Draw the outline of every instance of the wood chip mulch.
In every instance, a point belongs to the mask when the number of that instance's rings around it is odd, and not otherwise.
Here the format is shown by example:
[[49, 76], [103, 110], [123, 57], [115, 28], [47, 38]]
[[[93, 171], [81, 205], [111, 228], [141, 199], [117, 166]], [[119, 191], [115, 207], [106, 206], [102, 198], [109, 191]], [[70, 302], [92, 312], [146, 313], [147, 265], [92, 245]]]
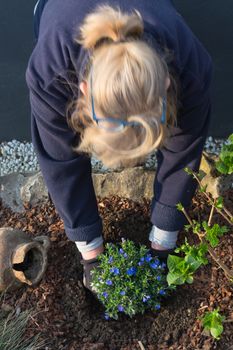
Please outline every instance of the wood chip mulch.
[[[229, 282], [222, 271], [213, 263], [201, 268], [197, 274], [193, 284], [179, 287], [170, 299], [164, 301], [161, 311], [156, 313], [148, 312], [144, 315], [139, 315], [131, 319], [122, 315], [119, 321], [106, 321], [103, 316], [104, 311], [101, 305], [91, 296], [87, 294], [82, 284], [82, 268], [80, 262], [80, 256], [74, 243], [66, 238], [63, 225], [51, 201], [47, 204], [31, 208], [27, 206], [24, 213], [14, 213], [9, 209], [0, 205], [0, 227], [7, 226], [20, 229], [33, 236], [48, 235], [51, 241], [51, 247], [49, 251], [49, 262], [46, 274], [40, 284], [36, 288], [24, 287], [14, 292], [8, 293], [4, 296], [4, 309], [14, 307], [18, 312], [31, 308], [33, 312], [28, 324], [26, 335], [30, 336], [40, 333], [40, 338], [46, 341], [46, 346], [42, 350], [139, 350], [143, 347], [147, 350], [210, 350], [214, 349], [225, 350], [233, 349], [233, 283]], [[148, 234], [150, 230], [150, 203], [146, 200], [141, 205], [123, 198], [115, 197], [98, 200], [100, 214], [103, 219], [105, 241], [115, 242], [120, 241], [122, 237], [131, 239], [138, 243], [148, 244]], [[221, 340], [216, 341], [204, 333], [198, 317], [203, 315], [205, 311], [211, 310], [217, 306], [228, 321], [224, 323], [224, 332]], [[216, 250], [228, 267], [233, 268], [233, 229], [221, 239], [221, 243]], [[190, 210], [190, 215], [194, 218], [206, 219], [210, 210], [198, 194], [193, 200]], [[233, 190], [225, 193], [224, 197], [227, 208], [232, 211], [233, 207]], [[226, 224], [219, 214], [214, 213], [214, 222]], [[196, 242], [196, 236], [188, 233], [188, 238], [191, 243]], [[180, 232], [179, 244], [184, 241], [184, 232]], [[3, 307], [3, 301], [0, 301], [0, 308]]]

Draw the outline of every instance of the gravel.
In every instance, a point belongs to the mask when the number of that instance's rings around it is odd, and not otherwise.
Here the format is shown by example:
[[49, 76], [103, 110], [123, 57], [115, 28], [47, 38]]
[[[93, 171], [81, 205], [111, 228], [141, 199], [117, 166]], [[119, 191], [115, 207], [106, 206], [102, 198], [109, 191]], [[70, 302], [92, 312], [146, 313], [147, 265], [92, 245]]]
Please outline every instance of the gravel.
[[[11, 173], [20, 172], [34, 172], [39, 170], [39, 166], [35, 152], [32, 143], [28, 142], [21, 142], [16, 140], [12, 140], [12, 141], [0, 143], [0, 176], [6, 175]], [[205, 151], [210, 154], [214, 155], [218, 155], [220, 151], [222, 146], [227, 141], [224, 139], [216, 139], [211, 136], [207, 138], [205, 146]], [[103, 173], [111, 171], [111, 170], [104, 166], [101, 162], [94, 158], [91, 159], [92, 167], [94, 172], [101, 172]], [[156, 168], [156, 152], [153, 152], [147, 159], [144, 165], [146, 169], [152, 169]]]

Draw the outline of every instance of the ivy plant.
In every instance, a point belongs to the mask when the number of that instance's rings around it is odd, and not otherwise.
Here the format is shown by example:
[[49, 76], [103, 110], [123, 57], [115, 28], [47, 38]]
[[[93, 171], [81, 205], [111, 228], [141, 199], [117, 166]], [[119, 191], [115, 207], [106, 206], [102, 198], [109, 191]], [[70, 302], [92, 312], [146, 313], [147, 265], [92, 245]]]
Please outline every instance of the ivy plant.
[[215, 339], [219, 340], [224, 328], [223, 327], [223, 322], [225, 318], [224, 316], [220, 315], [219, 310], [218, 308], [210, 312], [206, 312], [202, 318], [201, 317], [201, 321], [205, 331], [210, 332], [210, 333]]
[[228, 139], [228, 143], [223, 146], [219, 156], [219, 160], [216, 164], [216, 167], [218, 171], [222, 174], [232, 174], [233, 172], [233, 134], [231, 134]]

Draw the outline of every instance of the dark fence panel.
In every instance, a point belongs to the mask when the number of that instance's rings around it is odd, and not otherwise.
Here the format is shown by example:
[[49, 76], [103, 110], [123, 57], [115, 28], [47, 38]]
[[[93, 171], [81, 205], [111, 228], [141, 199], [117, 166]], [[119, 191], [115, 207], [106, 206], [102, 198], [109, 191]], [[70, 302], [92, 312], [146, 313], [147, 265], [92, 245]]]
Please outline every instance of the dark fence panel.
[[[1, 0], [0, 23], [1, 23], [0, 40], [1, 47], [0, 60], [0, 117], [1, 121], [0, 134], [0, 141], [7, 141], [13, 139], [26, 140], [30, 140], [30, 110], [28, 100], [28, 95], [25, 80], [25, 71], [28, 59], [33, 46], [32, 27], [32, 13], [36, 0]], [[210, 134], [217, 137], [222, 137], [227, 135], [233, 131], [233, 100], [232, 96], [233, 86], [233, 5], [232, 0], [225, 0], [220, 2], [216, 0], [174, 0], [176, 7], [199, 38], [207, 48], [213, 58], [215, 66], [214, 88], [213, 90], [214, 104], [213, 119], [211, 127]]]

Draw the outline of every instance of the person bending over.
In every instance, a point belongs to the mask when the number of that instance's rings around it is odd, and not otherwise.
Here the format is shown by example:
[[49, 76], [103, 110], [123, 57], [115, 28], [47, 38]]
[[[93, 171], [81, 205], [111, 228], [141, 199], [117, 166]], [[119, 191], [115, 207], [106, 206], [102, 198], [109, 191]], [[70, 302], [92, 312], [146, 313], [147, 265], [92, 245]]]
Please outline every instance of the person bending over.
[[194, 194], [195, 186], [194, 180], [183, 171], [185, 167], [198, 170], [207, 133], [211, 111], [210, 86], [212, 74], [212, 61], [208, 53], [186, 24], [169, 0], [140, 1], [136, 0], [112, 1], [104, 2], [92, 0], [81, 1], [75, 0], [40, 0], [35, 10], [35, 32], [37, 41], [27, 67], [26, 78], [30, 93], [32, 139], [44, 179], [55, 206], [64, 223], [65, 231], [69, 239], [75, 242], [81, 254], [84, 267], [84, 285], [90, 289], [90, 271], [96, 264], [96, 257], [104, 251], [102, 233], [102, 223], [99, 215], [92, 181], [90, 156], [93, 155], [102, 161], [104, 165], [111, 168], [130, 167], [141, 164], [152, 151], [157, 150], [158, 165], [154, 182], [154, 196], [151, 207], [151, 217], [152, 227], [149, 237], [153, 249], [159, 257], [165, 257], [175, 248], [178, 233], [185, 224], [185, 219], [175, 206], [180, 202], [187, 208]]

